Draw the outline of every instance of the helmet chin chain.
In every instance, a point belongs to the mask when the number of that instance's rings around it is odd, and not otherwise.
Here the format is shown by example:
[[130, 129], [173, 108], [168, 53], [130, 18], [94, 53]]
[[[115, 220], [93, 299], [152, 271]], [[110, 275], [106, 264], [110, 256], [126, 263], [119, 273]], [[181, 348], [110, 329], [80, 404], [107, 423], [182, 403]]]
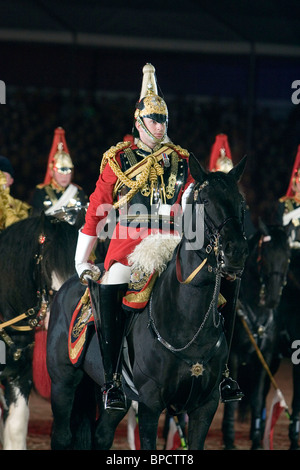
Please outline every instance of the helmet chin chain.
[[[164, 139], [166, 135], [166, 132], [165, 133], [162, 138], [159, 139], [154, 136], [145, 125], [143, 119], [139, 118], [141, 117], [139, 115], [136, 120], [141, 126], [142, 128], [151, 139], [154, 140], [155, 143], [161, 143]], [[167, 131], [167, 125], [166, 127], [166, 131]]]

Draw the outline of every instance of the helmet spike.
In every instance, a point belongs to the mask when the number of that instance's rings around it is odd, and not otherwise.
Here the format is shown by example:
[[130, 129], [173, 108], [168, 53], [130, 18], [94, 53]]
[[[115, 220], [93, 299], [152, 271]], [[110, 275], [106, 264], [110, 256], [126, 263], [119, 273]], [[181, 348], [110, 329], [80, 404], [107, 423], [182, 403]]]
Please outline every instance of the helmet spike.
[[148, 63], [143, 67], [143, 75], [141, 91], [140, 96], [140, 100], [148, 95], [154, 94], [157, 95], [158, 93], [156, 78], [155, 73], [155, 68], [152, 64]]

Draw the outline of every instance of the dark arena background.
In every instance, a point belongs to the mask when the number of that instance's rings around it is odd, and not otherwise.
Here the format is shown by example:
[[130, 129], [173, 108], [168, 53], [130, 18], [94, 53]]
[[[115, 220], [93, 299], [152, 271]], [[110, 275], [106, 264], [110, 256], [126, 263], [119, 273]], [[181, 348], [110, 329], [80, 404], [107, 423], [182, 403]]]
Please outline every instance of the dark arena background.
[[[287, 190], [300, 139], [300, 3], [296, 0], [187, 0], [183, 1], [169, 0], [147, 2], [116, 0], [0, 0], [0, 79], [5, 85], [0, 108], [0, 154], [9, 158], [15, 170], [15, 181], [10, 194], [29, 203], [35, 186], [43, 181], [55, 128], [61, 126], [65, 129], [67, 142], [75, 168], [74, 182], [78, 184], [90, 195], [98, 178], [102, 155], [111, 146], [122, 140], [124, 135], [132, 132], [134, 108], [141, 89], [142, 68], [148, 61], [155, 66], [159, 92], [166, 100], [169, 110], [169, 135], [173, 142], [194, 153], [205, 166], [217, 133], [227, 133], [234, 163], [248, 154], [247, 168], [242, 180], [242, 187], [255, 226], [260, 216], [267, 223], [272, 223], [278, 200]], [[49, 403], [33, 392], [28, 437], [28, 450], [50, 450], [51, 412]], [[276, 377], [289, 406], [292, 398], [291, 360], [285, 359]], [[274, 447], [278, 450], [288, 450], [288, 420], [283, 412], [275, 428]], [[221, 403], [207, 440], [207, 450], [222, 450], [221, 423]], [[237, 423], [237, 449], [250, 449], [249, 423]], [[128, 449], [126, 420], [118, 427], [114, 449]], [[162, 428], [158, 440], [158, 448], [163, 448]]]

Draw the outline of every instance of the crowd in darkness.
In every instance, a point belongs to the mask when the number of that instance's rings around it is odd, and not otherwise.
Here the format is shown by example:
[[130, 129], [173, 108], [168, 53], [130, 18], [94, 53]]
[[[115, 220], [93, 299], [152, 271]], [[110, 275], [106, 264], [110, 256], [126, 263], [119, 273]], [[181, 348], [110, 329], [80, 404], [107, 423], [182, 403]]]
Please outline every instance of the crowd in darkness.
[[[6, 105], [1, 107], [0, 154], [9, 158], [15, 170], [15, 182], [12, 188], [12, 195], [29, 203], [35, 186], [43, 181], [46, 171], [49, 154], [55, 128], [59, 126], [65, 128], [67, 144], [75, 167], [74, 182], [79, 185], [90, 195], [98, 178], [101, 159], [104, 152], [123, 139], [124, 135], [132, 132], [134, 108], [137, 97], [127, 95], [68, 91], [57, 91], [41, 89], [7, 89]], [[271, 217], [279, 198], [286, 192], [300, 139], [300, 106], [291, 105], [291, 110], [282, 117], [274, 116], [272, 109], [258, 108], [249, 113], [248, 105], [236, 99], [225, 103], [215, 98], [203, 100], [192, 97], [171, 97], [165, 96], [169, 111], [169, 125], [168, 134], [172, 141], [194, 153], [204, 166], [207, 166], [211, 148], [217, 133], [225, 133], [228, 137], [234, 163], [238, 162], [244, 155], [248, 155], [247, 168], [242, 180], [242, 185], [254, 222], [260, 216], [268, 223], [272, 223]]]

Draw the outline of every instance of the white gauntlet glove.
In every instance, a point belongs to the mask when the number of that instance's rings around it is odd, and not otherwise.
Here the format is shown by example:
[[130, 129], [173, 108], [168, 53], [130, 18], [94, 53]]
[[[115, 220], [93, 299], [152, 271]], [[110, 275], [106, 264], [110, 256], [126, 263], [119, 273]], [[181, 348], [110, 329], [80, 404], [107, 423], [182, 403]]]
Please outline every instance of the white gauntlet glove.
[[75, 256], [75, 267], [81, 283], [86, 285], [88, 278], [95, 280], [99, 280], [101, 272], [98, 267], [88, 262], [89, 257], [95, 245], [97, 240], [97, 236], [93, 236], [87, 235], [79, 231]]

